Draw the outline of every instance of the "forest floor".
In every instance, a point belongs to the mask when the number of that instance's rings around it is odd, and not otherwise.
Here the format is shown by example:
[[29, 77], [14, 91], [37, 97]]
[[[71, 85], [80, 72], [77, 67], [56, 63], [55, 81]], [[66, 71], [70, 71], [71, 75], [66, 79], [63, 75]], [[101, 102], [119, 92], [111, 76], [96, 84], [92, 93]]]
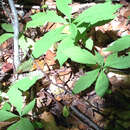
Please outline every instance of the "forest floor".
[[[53, 46], [52, 48], [47, 51], [46, 55], [36, 60], [38, 66], [46, 72], [50, 80], [48, 80], [45, 78], [39, 80], [29, 91], [26, 95], [28, 100], [31, 98], [36, 97], [37, 101], [34, 110], [36, 118], [31, 120], [41, 121], [45, 126], [44, 130], [94, 130], [91, 123], [95, 124], [99, 129], [104, 128], [107, 130], [130, 130], [130, 73], [124, 75], [112, 73], [108, 73], [109, 80], [112, 93], [106, 95], [102, 98], [96, 95], [93, 86], [81, 93], [73, 96], [72, 90], [74, 83], [78, 80], [81, 75], [84, 75], [85, 71], [91, 69], [84, 66], [81, 67], [78, 63], [75, 63], [69, 60], [63, 65], [65, 66], [60, 67], [58, 62], [55, 60], [56, 52]], [[102, 50], [105, 48], [115, 40], [121, 37], [126, 35], [130, 35], [130, 22], [127, 17], [130, 16], [130, 2], [122, 1], [123, 6], [118, 10], [116, 18], [107, 24], [95, 28], [89, 33], [95, 42], [95, 46], [100, 53], [105, 57], [108, 54], [104, 54]], [[13, 44], [13, 40], [9, 39], [0, 46], [0, 89], [6, 91], [12, 82], [13, 70], [13, 50], [12, 48]], [[33, 6], [26, 6], [21, 11], [21, 7], [16, 7], [19, 13], [20, 31], [21, 29], [22, 31], [24, 24], [30, 20], [30, 15], [34, 14], [43, 10], [38, 9], [40, 4], [35, 6], [37, 0], [36, 0]], [[79, 14], [89, 6], [92, 6], [98, 3], [87, 3], [73, 2], [72, 6], [73, 10], [73, 15]], [[44, 31], [44, 26], [39, 28], [31, 29], [26, 32], [26, 36], [36, 41], [42, 34], [43, 29]], [[10, 22], [7, 12], [0, 7], [0, 22], [3, 23], [3, 20]], [[64, 106], [68, 106], [70, 114], [66, 119], [63, 115], [63, 109]], [[61, 26], [58, 24], [47, 23], [46, 32], [50, 29], [53, 29], [59, 26]], [[52, 0], [47, 0], [48, 7], [55, 9], [55, 2]], [[8, 123], [0, 122], [1, 129], [5, 130]], [[34, 63], [32, 70], [33, 71], [38, 69]], [[4, 32], [0, 27], [0, 35]], [[0, 101], [0, 109], [4, 103]], [[25, 13], [22, 17], [20, 13]], [[75, 107], [78, 112], [75, 112]], [[7, 10], [9, 10], [8, 5], [7, 6]], [[89, 123], [87, 119], [91, 120]], [[16, 4], [19, 5], [19, 3]]]

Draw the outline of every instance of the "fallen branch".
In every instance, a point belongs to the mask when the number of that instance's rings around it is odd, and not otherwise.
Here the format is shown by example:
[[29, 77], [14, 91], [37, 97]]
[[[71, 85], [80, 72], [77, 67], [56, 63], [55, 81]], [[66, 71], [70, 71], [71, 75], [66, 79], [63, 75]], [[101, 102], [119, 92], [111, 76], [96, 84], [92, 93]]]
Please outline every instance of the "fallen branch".
[[83, 121], [85, 124], [89, 124], [88, 125], [96, 130], [103, 130], [103, 128], [101, 128], [88, 117], [80, 112], [76, 107], [71, 105], [70, 108], [75, 114], [78, 118], [79, 116], [79, 119]]

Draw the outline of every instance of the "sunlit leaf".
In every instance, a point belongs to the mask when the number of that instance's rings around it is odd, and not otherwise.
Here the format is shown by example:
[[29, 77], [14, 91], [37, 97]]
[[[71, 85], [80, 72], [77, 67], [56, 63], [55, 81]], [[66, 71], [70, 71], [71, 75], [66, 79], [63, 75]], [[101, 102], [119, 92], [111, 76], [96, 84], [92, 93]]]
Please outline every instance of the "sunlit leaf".
[[2, 34], [0, 37], [0, 45], [7, 40], [12, 37], [13, 37], [13, 34], [9, 33], [4, 33], [6, 34]]
[[112, 43], [112, 45], [111, 45], [106, 49], [105, 50], [105, 51], [109, 51], [116, 52], [121, 51], [125, 49], [130, 48], [130, 35], [126, 35], [128, 36], [125, 36], [121, 38], [120, 38]]
[[85, 22], [86, 23], [91, 23], [89, 24], [93, 25], [99, 22], [103, 22], [103, 24], [107, 23], [109, 19], [110, 20], [111, 20], [115, 17], [114, 13], [118, 10], [117, 9], [121, 7], [121, 5], [117, 4], [112, 4], [109, 2], [101, 4], [97, 4], [89, 8], [79, 15], [74, 21], [74, 23], [77, 23], [79, 25]]
[[95, 90], [97, 95], [102, 97], [108, 89], [109, 85], [109, 81], [106, 75], [102, 70], [100, 74], [101, 75], [99, 75], [97, 80], [96, 83]]
[[123, 69], [130, 68], [130, 52], [128, 52], [127, 56], [121, 56], [119, 57], [117, 53], [115, 53], [107, 57], [105, 64], [106, 67], [110, 67], [119, 69]]
[[59, 45], [57, 51], [56, 56], [56, 60], [57, 58], [60, 64], [61, 67], [63, 64], [68, 58], [64, 53], [63, 54], [64, 50], [73, 46], [74, 46], [74, 40], [72, 40], [72, 39], [68, 37], [69, 38], [67, 38], [63, 40], [62, 41]]
[[2, 26], [1, 27], [7, 32], [14, 32], [13, 29], [13, 28], [12, 24], [8, 24], [4, 23], [0, 25]]
[[44, 54], [52, 45], [53, 44], [60, 40], [61, 39], [61, 35], [60, 35], [64, 27], [63, 25], [62, 27], [52, 30], [44, 35], [40, 40], [36, 41], [35, 46], [34, 44], [34, 49], [32, 53], [35, 58], [37, 58]]
[[90, 37], [85, 43], [85, 47], [89, 49], [90, 50], [92, 50], [93, 46], [93, 41]]
[[95, 51], [95, 55], [97, 59], [97, 63], [102, 66], [104, 65], [104, 58], [100, 53]]
[[32, 85], [34, 85], [39, 78], [40, 77], [34, 76], [30, 77], [24, 77], [24, 78], [17, 81], [11, 86], [10, 87], [10, 88], [14, 88], [19, 89], [23, 91], [27, 91]]
[[11, 87], [13, 88], [9, 89], [9, 92], [8, 90], [7, 94], [9, 98], [9, 101], [12, 105], [16, 107], [16, 108], [19, 113], [20, 116], [21, 114], [23, 103], [23, 101], [22, 92], [20, 91], [16, 88]]
[[32, 15], [31, 16], [32, 20], [35, 20], [41, 18], [45, 18], [43, 17], [47, 14], [44, 12], [39, 12], [37, 13], [36, 13]]
[[97, 60], [95, 56], [93, 55], [88, 51], [80, 48], [80, 47], [75, 46], [70, 48], [69, 48], [64, 51], [64, 54], [70, 58], [71, 58], [71, 60], [79, 63], [86, 64], [96, 64], [97, 62]]
[[10, 111], [11, 107], [11, 105], [7, 102], [5, 102], [2, 108], [2, 110], [9, 111]]
[[33, 28], [37, 27], [42, 26], [47, 22], [53, 22], [58, 23], [56, 22], [61, 23], [67, 24], [66, 23], [68, 22], [60, 16], [59, 17], [55, 11], [47, 11], [46, 13], [44, 12], [40, 12], [35, 14], [31, 16], [32, 20], [33, 21], [29, 21], [26, 26], [26, 28], [33, 27]]
[[24, 72], [30, 71], [32, 69], [33, 63], [34, 61], [31, 59], [30, 59], [26, 61], [21, 64], [16, 71], [19, 73]]
[[85, 75], [80, 77], [79, 79], [75, 84], [73, 91], [74, 93], [78, 93], [90, 87], [92, 84], [96, 79], [98, 75], [100, 69], [95, 69], [97, 70], [90, 71], [86, 73], [85, 74]]
[[19, 42], [20, 48], [21, 48], [23, 53], [24, 53], [24, 54], [23, 58], [24, 57], [27, 55], [29, 48], [34, 46], [34, 41], [32, 39], [28, 38], [23, 35], [19, 38]]
[[69, 6], [67, 5], [71, 3], [70, 2], [69, 0], [56, 0], [56, 5], [58, 9], [59, 10], [65, 15], [69, 18], [67, 19], [71, 19], [71, 14], [72, 8]]
[[18, 116], [10, 112], [4, 110], [0, 110], [0, 121], [5, 121], [12, 118], [17, 117], [18, 117]]
[[75, 24], [70, 24], [69, 27], [69, 31], [71, 32], [71, 36], [74, 40], [77, 35], [77, 28]]
[[34, 130], [34, 128], [32, 124], [29, 119], [25, 118], [21, 118], [19, 121], [12, 125], [7, 128], [7, 130]]
[[35, 102], [35, 98], [34, 100], [29, 103], [29, 104], [25, 106], [22, 112], [22, 115], [28, 114], [29, 110], [30, 111], [34, 108]]
[[55, 11], [47, 11], [45, 19], [47, 20], [45, 21], [58, 23], [62, 23], [66, 24], [68, 22], [60, 16], [59, 17]]
[[31, 16], [32, 20], [27, 23], [26, 28], [28, 28], [33, 27], [31, 28], [39, 27], [44, 25], [46, 21], [45, 16], [46, 18], [46, 13], [44, 12], [41, 12], [37, 13]]

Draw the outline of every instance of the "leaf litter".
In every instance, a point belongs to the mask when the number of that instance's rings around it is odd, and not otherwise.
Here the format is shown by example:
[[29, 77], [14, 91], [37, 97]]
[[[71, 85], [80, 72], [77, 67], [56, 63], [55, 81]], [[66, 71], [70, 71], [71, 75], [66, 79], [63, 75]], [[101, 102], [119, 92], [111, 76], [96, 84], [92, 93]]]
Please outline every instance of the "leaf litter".
[[[83, 67], [81, 70], [79, 64], [68, 61], [62, 68], [58, 65], [54, 58], [56, 54], [54, 47], [52, 49], [47, 51], [47, 52], [43, 59], [39, 59], [36, 61], [40, 69], [44, 70], [47, 74], [49, 78], [49, 81], [45, 81], [45, 78], [40, 79], [35, 85], [35, 90], [29, 92], [37, 95], [37, 100], [36, 107], [40, 109], [41, 116], [40, 118], [42, 123], [45, 124], [45, 130], [54, 129], [77, 130], [84, 129], [82, 130], [91, 129], [90, 126], [82, 122], [73, 114], [68, 117], [68, 119], [64, 118], [62, 114], [62, 109], [64, 105], [72, 106], [72, 104], [78, 108], [80, 112], [87, 116], [97, 124], [101, 127], [105, 127], [109, 129], [112, 127], [111, 121], [113, 121], [114, 125], [122, 125], [122, 127], [128, 129], [130, 128], [129, 121], [125, 123], [120, 118], [117, 113], [121, 113], [125, 119], [125, 115], [129, 114], [129, 111], [127, 111], [129, 102], [128, 99], [130, 98], [129, 93], [130, 93], [129, 88], [130, 82], [128, 82], [129, 78], [125, 83], [125, 79], [121, 78], [119, 79], [120, 75], [115, 75], [109, 74], [108, 77], [110, 76], [110, 81], [112, 85], [112, 94], [108, 95], [103, 98], [98, 97], [95, 93], [92, 88], [89, 89], [75, 96], [72, 93], [73, 86], [80, 76], [84, 75], [86, 67]], [[130, 16], [129, 3], [125, 3], [124, 7], [123, 7], [117, 12], [118, 16], [112, 21], [102, 26], [96, 27], [91, 33], [90, 31], [90, 36], [95, 40], [96, 44], [99, 48], [100, 52], [102, 50], [112, 42], [118, 38], [122, 36], [130, 34], [130, 26], [128, 22], [128, 16]], [[13, 68], [11, 63], [5, 62], [5, 58], [6, 54], [1, 54], [0, 57], [4, 57], [4, 60], [2, 62], [2, 66], [1, 71], [8, 73], [9, 77], [4, 80], [2, 78], [1, 82], [10, 82], [10, 77], [12, 76], [12, 72], [7, 72], [10, 70]], [[6, 41], [8, 42], [2, 44], [0, 52], [11, 45], [6, 45], [10, 42]], [[33, 71], [38, 69], [34, 63], [32, 70]], [[32, 39], [36, 39], [38, 33], [35, 33], [36, 37], [30, 36]], [[30, 100], [29, 98], [30, 94], [25, 94], [27, 99]], [[57, 28], [57, 25], [53, 25], [53, 28]], [[114, 121], [115, 117], [120, 121]], [[7, 54], [11, 52], [8, 51], [13, 49], [12, 48], [7, 51]], [[51, 28], [49, 26], [46, 31], [47, 31]], [[68, 33], [67, 29], [64, 31]], [[52, 91], [55, 89], [56, 93]], [[53, 1], [50, 2], [54, 5]], [[77, 5], [80, 7], [79, 2]], [[104, 55], [103, 52], [100, 54]], [[2, 47], [4, 45], [7, 47]], [[63, 123], [60, 121], [62, 119]], [[39, 115], [39, 113], [35, 112]], [[39, 120], [39, 118], [36, 119]], [[4, 89], [6, 88], [1, 88]]]

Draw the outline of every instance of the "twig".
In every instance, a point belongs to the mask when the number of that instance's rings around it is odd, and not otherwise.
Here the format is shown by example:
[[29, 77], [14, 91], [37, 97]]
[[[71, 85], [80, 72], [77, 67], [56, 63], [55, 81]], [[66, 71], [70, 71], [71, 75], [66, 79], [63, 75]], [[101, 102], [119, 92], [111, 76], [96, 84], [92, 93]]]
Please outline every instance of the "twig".
[[82, 114], [77, 108], [71, 105], [70, 107], [72, 111], [76, 114], [76, 117], [77, 115], [80, 119], [81, 120], [86, 124], [87, 124], [96, 130], [103, 130], [103, 128], [101, 128], [91, 120], [90, 120], [88, 116], [87, 118], [87, 116]]
[[15, 73], [17, 69], [20, 64], [19, 53], [19, 44], [18, 46], [19, 40], [18, 41], [19, 35], [19, 25], [17, 13], [14, 3], [14, 1], [12, 0], [8, 0], [10, 6], [13, 16], [12, 22], [13, 26], [14, 34], [14, 45], [13, 43], [14, 49], [14, 73]]

